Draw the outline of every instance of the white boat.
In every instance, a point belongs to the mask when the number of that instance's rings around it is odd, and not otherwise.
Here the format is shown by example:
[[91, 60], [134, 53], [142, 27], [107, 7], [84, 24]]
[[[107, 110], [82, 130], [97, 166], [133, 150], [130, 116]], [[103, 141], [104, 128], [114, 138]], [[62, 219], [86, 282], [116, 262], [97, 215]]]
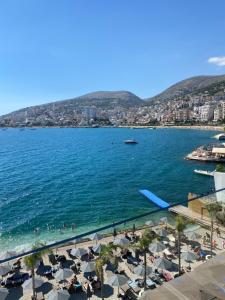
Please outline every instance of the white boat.
[[137, 144], [138, 142], [136, 140], [132, 139], [127, 139], [129, 140], [125, 140], [124, 143], [127, 144]]
[[195, 169], [194, 172], [198, 174], [209, 176], [214, 176], [214, 171], [201, 170]]

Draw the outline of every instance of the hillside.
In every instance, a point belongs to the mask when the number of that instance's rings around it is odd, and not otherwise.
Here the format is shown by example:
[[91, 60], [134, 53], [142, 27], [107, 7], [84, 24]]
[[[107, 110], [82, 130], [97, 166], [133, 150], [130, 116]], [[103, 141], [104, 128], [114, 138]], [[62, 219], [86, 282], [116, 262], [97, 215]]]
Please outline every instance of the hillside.
[[148, 102], [154, 101], [159, 100], [157, 101], [162, 101], [175, 98], [184, 95], [197, 92], [198, 90], [202, 90], [213, 84], [220, 82], [225, 81], [225, 75], [220, 75], [222, 76], [199, 76], [186, 79], [179, 82], [173, 85], [161, 93], [153, 97], [145, 99]]
[[109, 110], [119, 107], [125, 109], [132, 108], [130, 107], [140, 106], [143, 102], [141, 99], [132, 93], [127, 91], [100, 91], [91, 93], [72, 99], [64, 100], [41, 105], [39, 105], [21, 109], [0, 117], [0, 123], [7, 124], [11, 126], [19, 126], [27, 123], [27, 119], [33, 125], [39, 126], [41, 123], [45, 125], [53, 126], [55, 124], [76, 124], [76, 114], [82, 114], [82, 112], [90, 107], [95, 107], [96, 109]]

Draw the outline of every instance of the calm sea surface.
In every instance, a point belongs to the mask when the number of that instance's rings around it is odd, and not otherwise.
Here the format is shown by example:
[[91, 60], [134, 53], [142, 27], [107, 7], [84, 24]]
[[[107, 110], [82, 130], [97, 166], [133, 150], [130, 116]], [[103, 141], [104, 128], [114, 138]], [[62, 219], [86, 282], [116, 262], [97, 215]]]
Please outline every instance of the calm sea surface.
[[[146, 129], [136, 130], [126, 129], [42, 129], [21, 131], [17, 129], [0, 130], [0, 251], [7, 248], [20, 247], [25, 247], [39, 239], [49, 242], [55, 240], [74, 235], [71, 229], [72, 224], [75, 224], [77, 233], [150, 210], [152, 206], [138, 191], [143, 188], [147, 188], [166, 200], [173, 202], [185, 199], [190, 191], [200, 193], [207, 191], [213, 186], [213, 179], [192, 173], [195, 168], [213, 170], [215, 165], [188, 161], [184, 160], [184, 156], [198, 146], [214, 142], [211, 138], [216, 133], [211, 131], [172, 129], [162, 129], [152, 130]], [[134, 137], [139, 143], [135, 145], [125, 145], [122, 140]], [[35, 228], [39, 228], [40, 236], [34, 233]], [[65, 222], [68, 228], [60, 231]], [[50, 226], [53, 230], [47, 230]]]

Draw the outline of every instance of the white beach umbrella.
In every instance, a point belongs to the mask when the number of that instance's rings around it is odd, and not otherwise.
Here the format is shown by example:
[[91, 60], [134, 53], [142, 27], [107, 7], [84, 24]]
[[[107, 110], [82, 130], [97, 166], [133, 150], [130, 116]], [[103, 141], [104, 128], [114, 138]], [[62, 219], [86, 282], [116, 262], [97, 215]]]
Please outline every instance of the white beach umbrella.
[[172, 262], [164, 258], [157, 258], [159, 259], [155, 259], [153, 263], [156, 268], [163, 269], [165, 270], [166, 268], [166, 270], [171, 268], [172, 266]]
[[155, 231], [158, 236], [163, 237], [167, 237], [168, 235], [168, 233], [166, 229], [162, 228], [158, 229], [155, 230]]
[[100, 244], [98, 244], [94, 246], [93, 247], [92, 249], [94, 253], [100, 254], [102, 250], [103, 246], [103, 245], [99, 243]]
[[12, 269], [10, 265], [0, 265], [0, 276], [3, 276], [10, 272]]
[[72, 249], [70, 253], [72, 253], [70, 254], [77, 257], [81, 257], [87, 254], [88, 252], [86, 249], [82, 248], [75, 248], [73, 249]]
[[87, 261], [89, 262], [85, 262], [81, 265], [81, 269], [84, 273], [88, 273], [96, 271], [95, 270], [95, 262], [93, 261]]
[[188, 262], [192, 261], [197, 259], [197, 255], [195, 253], [188, 251], [181, 253], [181, 258]]
[[[134, 274], [142, 276], [144, 276], [145, 272], [145, 268], [144, 265], [138, 265], [138, 266], [134, 268]], [[148, 266], [146, 266], [146, 275], [150, 275], [152, 272], [152, 268]]]
[[129, 245], [130, 241], [126, 238], [124, 237], [120, 238], [116, 238], [114, 241], [114, 245], [125, 246]]
[[17, 255], [17, 252], [15, 251], [7, 251], [0, 254], [0, 260], [2, 260], [10, 258]]
[[113, 275], [113, 276], [109, 278], [108, 283], [109, 285], [113, 286], [118, 287], [118, 295], [119, 293], [119, 287], [122, 286], [127, 283], [128, 279], [128, 278], [123, 275], [117, 274]]
[[90, 239], [94, 241], [98, 241], [102, 239], [102, 235], [98, 233], [93, 233], [95, 234], [90, 235]]
[[151, 227], [155, 226], [155, 223], [151, 220], [147, 221], [146, 220], [145, 225]]
[[168, 222], [168, 221], [167, 217], [161, 217], [160, 220], [161, 223], [167, 224]]
[[66, 290], [60, 289], [62, 290], [52, 290], [47, 294], [45, 299], [48, 300], [68, 300], [70, 297], [70, 295], [68, 291]]
[[8, 289], [4, 288], [0, 288], [0, 299], [3, 300], [7, 298], [5, 297], [7, 297], [9, 293]]
[[72, 276], [75, 273], [72, 270], [68, 269], [64, 268], [66, 269], [61, 269], [56, 272], [54, 276], [56, 280], [60, 281], [65, 280]]
[[187, 236], [189, 240], [194, 241], [198, 241], [201, 237], [201, 235], [196, 232], [187, 232], [186, 235]]
[[154, 253], [154, 252], [158, 252], [157, 253], [162, 251], [166, 249], [166, 246], [162, 243], [158, 241], [155, 242], [151, 244], [150, 243], [149, 250]]
[[[29, 279], [25, 281], [22, 285], [22, 286], [24, 290], [32, 290], [33, 286], [33, 282], [32, 278], [29, 278]], [[44, 284], [44, 282], [41, 277], [37, 276], [34, 279], [34, 283], [35, 289], [38, 288], [43, 284]]]

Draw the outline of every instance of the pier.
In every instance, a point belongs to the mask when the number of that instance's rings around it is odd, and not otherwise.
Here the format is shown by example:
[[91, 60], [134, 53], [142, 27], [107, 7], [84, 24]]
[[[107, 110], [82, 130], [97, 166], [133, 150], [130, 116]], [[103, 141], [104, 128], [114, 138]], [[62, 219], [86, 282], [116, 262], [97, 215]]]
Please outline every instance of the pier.
[[[185, 206], [181, 205], [179, 205], [169, 208], [169, 210], [170, 212], [181, 216], [188, 220], [193, 221], [197, 224], [201, 225], [203, 227], [211, 227], [211, 219], [206, 216], [198, 213]], [[220, 224], [219, 227], [221, 232], [225, 233], [225, 227]]]

